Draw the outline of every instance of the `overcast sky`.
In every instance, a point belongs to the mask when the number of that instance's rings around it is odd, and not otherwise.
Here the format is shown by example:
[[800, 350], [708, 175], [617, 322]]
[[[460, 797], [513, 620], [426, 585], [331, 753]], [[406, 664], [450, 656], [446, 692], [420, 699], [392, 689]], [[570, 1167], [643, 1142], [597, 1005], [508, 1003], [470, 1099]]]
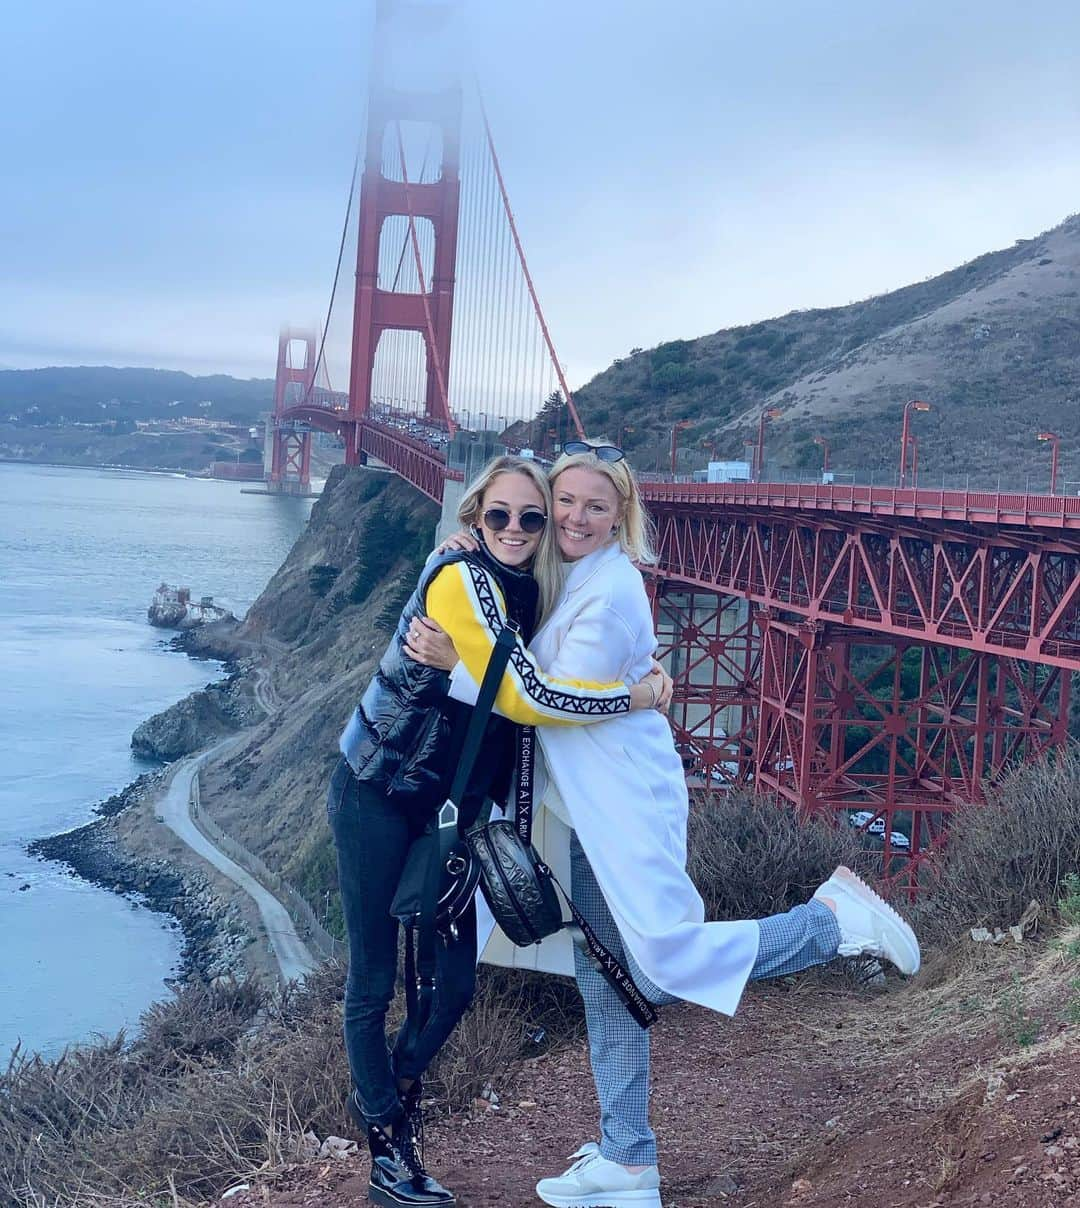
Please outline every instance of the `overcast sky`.
[[[1080, 6], [1073, 0], [884, 3], [847, 0], [468, 0], [472, 47], [530, 264], [572, 386], [628, 350], [802, 308], [845, 303], [917, 280], [1052, 226], [1080, 208]], [[41, 0], [5, 7], [0, 109], [0, 367], [114, 363], [271, 377], [280, 323], [314, 323], [325, 310], [366, 88], [374, 0], [184, 0]]]

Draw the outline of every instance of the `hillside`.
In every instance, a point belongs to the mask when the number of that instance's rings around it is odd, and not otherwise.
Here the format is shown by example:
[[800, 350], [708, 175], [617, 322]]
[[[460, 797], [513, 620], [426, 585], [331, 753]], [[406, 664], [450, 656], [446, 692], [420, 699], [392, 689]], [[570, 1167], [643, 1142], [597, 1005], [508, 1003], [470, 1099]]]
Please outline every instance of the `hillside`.
[[937, 277], [848, 306], [801, 312], [634, 352], [591, 380], [575, 397], [589, 432], [623, 436], [641, 469], [667, 468], [672, 423], [685, 419], [692, 425], [680, 434], [681, 471], [705, 464], [704, 444], [713, 443], [719, 457], [740, 458], [744, 440], [754, 438], [762, 409], [776, 407], [783, 413], [769, 422], [768, 473], [775, 477], [815, 474], [822, 461], [814, 436], [829, 440], [833, 469], [887, 482], [895, 471], [903, 403], [914, 396], [928, 400], [934, 410], [916, 418], [922, 485], [963, 485], [968, 474], [973, 485], [1023, 486], [1028, 474], [1040, 489], [1048, 481], [1048, 450], [1034, 438], [1044, 428], [1060, 433], [1063, 478], [1080, 478], [1080, 216], [1073, 216], [1056, 228], [1004, 250], [988, 253]]
[[82, 366], [0, 371], [0, 420], [25, 426], [41, 426], [65, 422], [97, 422], [129, 419], [138, 420], [192, 416], [247, 424], [252, 422], [273, 405], [273, 379], [242, 380], [225, 375], [194, 376], [178, 371], [100, 366]]

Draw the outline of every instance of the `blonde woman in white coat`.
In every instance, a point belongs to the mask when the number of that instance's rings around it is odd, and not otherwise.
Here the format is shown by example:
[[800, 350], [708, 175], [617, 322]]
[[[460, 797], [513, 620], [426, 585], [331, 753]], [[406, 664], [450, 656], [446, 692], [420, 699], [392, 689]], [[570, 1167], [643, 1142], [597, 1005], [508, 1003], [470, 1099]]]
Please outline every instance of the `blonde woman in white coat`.
[[[747, 981], [789, 973], [843, 955], [872, 953], [913, 974], [920, 960], [916, 937], [895, 912], [847, 870], [837, 870], [808, 903], [788, 913], [757, 921], [705, 922], [702, 900], [685, 872], [688, 799], [683, 770], [668, 723], [660, 713], [648, 710], [579, 727], [538, 727], [546, 774], [536, 794], [543, 806], [537, 820], [546, 859], [557, 868], [564, 863], [557, 848], [569, 839], [572, 897], [605, 945], [629, 966], [645, 995], [658, 1004], [682, 998], [733, 1015]], [[652, 561], [647, 521], [632, 472], [617, 447], [571, 441], [551, 472], [554, 528], [568, 570], [561, 598], [529, 647], [534, 658], [550, 675], [592, 682], [636, 681], [649, 671], [656, 646], [651, 611], [636, 562]], [[592, 1066], [601, 1107], [601, 1141], [585, 1143], [564, 1175], [540, 1181], [536, 1191], [545, 1202], [561, 1208], [660, 1208], [656, 1142], [648, 1121], [648, 1035], [635, 1024], [606, 980], [575, 950], [575, 972], [585, 1000]], [[474, 700], [481, 669], [465, 665], [433, 626], [417, 624], [407, 650], [420, 660], [451, 669], [451, 695]], [[563, 972], [565, 960], [554, 944], [548, 960], [533, 955], [528, 964]], [[570, 827], [540, 823], [545, 810]]]

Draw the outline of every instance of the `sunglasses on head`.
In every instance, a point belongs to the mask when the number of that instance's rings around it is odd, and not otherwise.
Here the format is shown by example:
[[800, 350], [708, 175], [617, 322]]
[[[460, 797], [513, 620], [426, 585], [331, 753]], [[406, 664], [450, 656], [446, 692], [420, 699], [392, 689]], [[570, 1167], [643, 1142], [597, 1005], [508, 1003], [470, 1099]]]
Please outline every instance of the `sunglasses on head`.
[[588, 442], [575, 440], [563, 443], [563, 452], [567, 454], [575, 454], [592, 453], [599, 460], [607, 462], [617, 462], [625, 457], [624, 452], [616, 446], [608, 444], [602, 445], [594, 445]]
[[[518, 512], [518, 522], [522, 531], [529, 534], [535, 534], [541, 532], [545, 526], [547, 518], [545, 514], [541, 511], [533, 509]], [[507, 509], [500, 507], [491, 507], [483, 512], [482, 519], [485, 526], [495, 532], [499, 532], [507, 528], [511, 521], [512, 513]]]

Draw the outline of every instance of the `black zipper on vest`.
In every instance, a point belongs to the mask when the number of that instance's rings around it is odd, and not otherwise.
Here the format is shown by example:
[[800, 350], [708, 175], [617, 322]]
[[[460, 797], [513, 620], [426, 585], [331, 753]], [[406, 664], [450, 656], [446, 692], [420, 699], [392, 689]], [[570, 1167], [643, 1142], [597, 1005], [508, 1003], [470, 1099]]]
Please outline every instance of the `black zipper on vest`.
[[484, 827], [482, 832], [492, 863], [497, 870], [507, 896], [525, 930], [532, 938], [532, 943], [539, 943], [540, 940], [520, 906], [499, 860], [489, 834], [488, 827]]

